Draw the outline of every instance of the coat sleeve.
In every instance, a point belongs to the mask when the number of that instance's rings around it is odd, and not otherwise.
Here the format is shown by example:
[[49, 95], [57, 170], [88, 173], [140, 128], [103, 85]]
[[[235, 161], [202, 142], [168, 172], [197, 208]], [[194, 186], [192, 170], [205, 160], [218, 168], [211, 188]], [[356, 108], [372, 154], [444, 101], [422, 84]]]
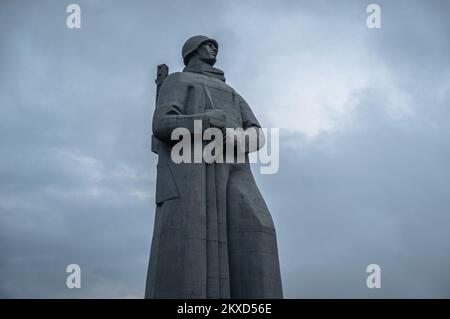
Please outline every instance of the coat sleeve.
[[161, 86], [153, 117], [152, 130], [155, 137], [160, 140], [170, 142], [172, 132], [174, 129], [182, 127], [188, 129], [192, 134], [194, 127], [194, 120], [202, 120], [202, 125], [203, 129], [209, 126], [209, 122], [205, 113], [193, 114], [186, 114], [185, 112], [187, 103], [197, 103], [200, 101], [194, 101], [194, 87], [187, 82], [180, 80], [180, 73], [175, 73], [168, 76]]
[[249, 152], [257, 151], [263, 147], [265, 143], [265, 136], [262, 130], [258, 130], [261, 128], [259, 121], [256, 118], [248, 103], [239, 95], [239, 103], [243, 124], [243, 129], [246, 130], [249, 128], [253, 128], [257, 129], [258, 134], [256, 136], [257, 140], [256, 149], [253, 149], [248, 146], [248, 140], [246, 140], [246, 149]]
[[243, 121], [243, 128], [246, 129], [253, 126], [256, 127], [260, 128], [261, 127], [259, 123], [251, 109], [247, 102], [240, 96], [239, 97], [241, 113]]

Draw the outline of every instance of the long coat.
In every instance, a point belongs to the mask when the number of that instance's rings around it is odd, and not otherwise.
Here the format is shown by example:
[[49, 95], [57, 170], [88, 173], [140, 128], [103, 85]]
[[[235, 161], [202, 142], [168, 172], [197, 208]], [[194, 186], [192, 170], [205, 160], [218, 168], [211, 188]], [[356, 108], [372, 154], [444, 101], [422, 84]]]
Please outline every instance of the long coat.
[[275, 229], [271, 216], [254, 180], [248, 162], [240, 164], [214, 163], [173, 163], [170, 154], [173, 143], [171, 133], [175, 128], [184, 127], [193, 132], [193, 119], [202, 119], [203, 130], [211, 126], [203, 114], [210, 108], [222, 108], [227, 116], [227, 127], [260, 127], [247, 102], [232, 88], [222, 81], [204, 74], [184, 71], [170, 74], [161, 87], [153, 118], [153, 134], [159, 141], [159, 155], [157, 169], [156, 196], [156, 210], [145, 297], [154, 298], [282, 298], [282, 289]]

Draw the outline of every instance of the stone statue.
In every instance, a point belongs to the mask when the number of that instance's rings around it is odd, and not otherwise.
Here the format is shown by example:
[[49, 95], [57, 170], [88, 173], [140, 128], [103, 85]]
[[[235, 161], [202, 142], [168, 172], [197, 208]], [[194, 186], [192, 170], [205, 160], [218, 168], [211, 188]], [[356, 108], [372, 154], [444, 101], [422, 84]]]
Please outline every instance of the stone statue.
[[[175, 128], [183, 127], [193, 132], [194, 120], [202, 120], [203, 130], [209, 127], [226, 128], [238, 128], [261, 127], [249, 105], [235, 90], [225, 83], [224, 72], [214, 67], [219, 44], [213, 39], [203, 36], [194, 36], [187, 40], [182, 49], [183, 60], [186, 66], [183, 71], [169, 74], [160, 87], [153, 117], [153, 142], [157, 143], [157, 147], [152, 147], [158, 154], [156, 193], [156, 210], [145, 296], [147, 298], [283, 298], [275, 228], [270, 214], [263, 198], [258, 189], [251, 171], [247, 152], [245, 163], [175, 163], [170, 156], [174, 142], [170, 135]], [[263, 146], [264, 139], [259, 139], [257, 149]]]

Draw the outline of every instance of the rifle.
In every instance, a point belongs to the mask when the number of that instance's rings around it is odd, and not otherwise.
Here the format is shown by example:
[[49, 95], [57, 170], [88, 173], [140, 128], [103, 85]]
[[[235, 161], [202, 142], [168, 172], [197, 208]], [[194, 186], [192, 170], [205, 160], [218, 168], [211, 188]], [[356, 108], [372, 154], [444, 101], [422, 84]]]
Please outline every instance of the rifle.
[[[165, 64], [161, 64], [157, 66], [157, 76], [155, 80], [156, 86], [156, 90], [155, 105], [158, 99], [160, 88], [164, 81], [167, 77], [169, 72], [169, 67]], [[151, 149], [155, 154], [159, 154], [159, 141], [153, 134], [152, 136], [151, 145]]]

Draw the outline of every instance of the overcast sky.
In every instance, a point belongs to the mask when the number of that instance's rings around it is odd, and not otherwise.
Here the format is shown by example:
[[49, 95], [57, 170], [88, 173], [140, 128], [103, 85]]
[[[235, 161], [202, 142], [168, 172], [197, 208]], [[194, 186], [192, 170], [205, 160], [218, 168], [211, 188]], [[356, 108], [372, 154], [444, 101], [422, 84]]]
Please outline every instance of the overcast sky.
[[[0, 1], [0, 297], [63, 298], [143, 298], [153, 224], [156, 157], [150, 150], [151, 119], [155, 96], [154, 78], [157, 64], [166, 63], [172, 72], [182, 69], [181, 46], [189, 36], [202, 33], [219, 41], [218, 67], [224, 70], [227, 81], [245, 97], [263, 126], [280, 128], [280, 171], [272, 176], [254, 173], [276, 224], [284, 292], [287, 298], [410, 297], [450, 297], [450, 38], [449, 1], [376, 1], [381, 7], [381, 29], [366, 28], [366, 7], [371, 1], [105, 1], [73, 1], [81, 6], [81, 29], [66, 28], [68, 1]], [[82, 266], [82, 289], [66, 288], [66, 265], [74, 263]], [[366, 288], [366, 265], [379, 264], [382, 270], [381, 289]]]

